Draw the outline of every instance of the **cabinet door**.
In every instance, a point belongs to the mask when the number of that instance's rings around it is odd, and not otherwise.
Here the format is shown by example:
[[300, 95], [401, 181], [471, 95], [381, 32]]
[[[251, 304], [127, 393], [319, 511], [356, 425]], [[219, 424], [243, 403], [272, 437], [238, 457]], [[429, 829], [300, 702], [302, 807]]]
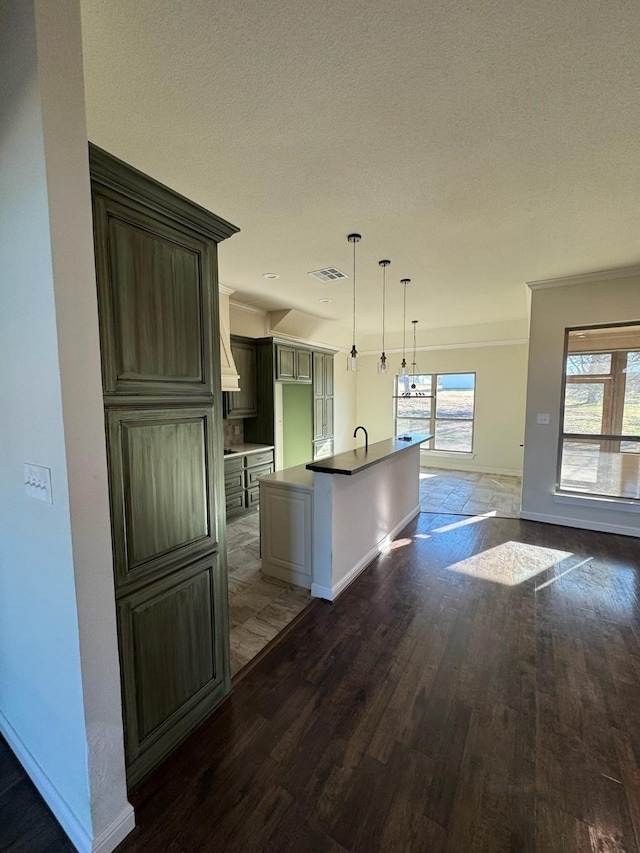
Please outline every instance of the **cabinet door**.
[[240, 378], [240, 391], [234, 392], [227, 392], [227, 398], [226, 413], [228, 417], [257, 417], [257, 399], [256, 352], [254, 344], [237, 341], [231, 339], [231, 350]]
[[276, 354], [276, 378], [279, 380], [294, 380], [296, 377], [296, 353], [295, 349], [287, 346], [277, 345]]
[[319, 397], [324, 396], [325, 390], [325, 354], [323, 353], [314, 352], [312, 361], [313, 365], [313, 389], [314, 397]]
[[213, 484], [212, 409], [181, 407], [173, 409], [116, 409], [108, 411], [108, 446], [114, 549], [114, 565], [117, 591], [130, 590], [171, 572], [178, 563], [217, 548], [217, 536]]
[[312, 378], [312, 355], [311, 351], [305, 350], [296, 350], [296, 379], [301, 382], [305, 382], [310, 383]]
[[173, 226], [131, 202], [125, 206], [112, 198], [99, 195], [94, 198], [94, 225], [104, 392], [163, 395], [169, 393], [212, 393], [214, 389], [212, 367], [212, 292], [216, 247], [192, 233]]
[[219, 579], [218, 555], [214, 554], [186, 566], [183, 570], [118, 601], [118, 623], [121, 651], [126, 755], [130, 782], [135, 782], [219, 702], [224, 692], [224, 672], [223, 651], [217, 639], [217, 626], [223, 619], [224, 592]]
[[332, 438], [334, 434], [334, 397], [324, 397], [324, 411], [323, 438]]
[[334, 355], [325, 355], [324, 360], [324, 391], [325, 395], [330, 396], [334, 395]]

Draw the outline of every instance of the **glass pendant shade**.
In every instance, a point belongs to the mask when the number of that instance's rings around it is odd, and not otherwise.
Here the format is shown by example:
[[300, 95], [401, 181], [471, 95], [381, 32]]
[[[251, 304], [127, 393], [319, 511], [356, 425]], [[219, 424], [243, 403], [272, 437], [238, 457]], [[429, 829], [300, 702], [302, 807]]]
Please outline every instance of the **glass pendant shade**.
[[360, 234], [353, 233], [348, 235], [348, 240], [353, 246], [353, 328], [352, 347], [347, 360], [347, 369], [354, 372], [359, 369], [359, 359], [355, 341], [356, 337], [356, 244], [362, 239]]

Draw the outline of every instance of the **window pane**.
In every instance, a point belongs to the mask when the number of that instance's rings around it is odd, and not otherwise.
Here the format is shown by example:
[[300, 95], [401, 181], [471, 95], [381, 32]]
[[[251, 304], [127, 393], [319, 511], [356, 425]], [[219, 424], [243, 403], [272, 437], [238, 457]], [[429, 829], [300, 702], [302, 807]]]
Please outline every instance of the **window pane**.
[[474, 414], [474, 396], [475, 374], [450, 374], [448, 375], [438, 375], [438, 387], [436, 405], [436, 418], [459, 418], [472, 419]]
[[608, 375], [611, 371], [611, 353], [569, 353], [567, 359], [566, 372], [567, 376], [576, 375], [586, 375], [593, 374]]
[[567, 381], [565, 399], [564, 427], [562, 431], [570, 433], [599, 434], [603, 432], [604, 382], [575, 382]]
[[[579, 441], [564, 439], [563, 446], [560, 488], [613, 497], [640, 498], [640, 442], [612, 442], [589, 439]], [[634, 452], [621, 452], [617, 449], [634, 444]]]
[[469, 452], [472, 448], [472, 440], [473, 426], [471, 422], [458, 421], [436, 420], [434, 449], [439, 450], [446, 450], [464, 452]]
[[[429, 428], [429, 420], [414, 419], [398, 418], [396, 422], [396, 435], [416, 435], [428, 435], [430, 431]], [[425, 446], [429, 447], [430, 443]]]
[[[432, 386], [432, 378], [431, 374], [423, 374], [414, 376], [397, 376], [397, 396], [410, 393], [417, 394], [415, 393], [430, 395]], [[414, 388], [410, 387], [413, 385], [417, 386]]]
[[625, 379], [625, 391], [623, 421], [622, 433], [626, 435], [640, 435], [640, 352], [629, 352], [627, 355], [627, 363]]
[[431, 398], [399, 398], [397, 401], [397, 417], [409, 417], [428, 418], [430, 417], [432, 401]]

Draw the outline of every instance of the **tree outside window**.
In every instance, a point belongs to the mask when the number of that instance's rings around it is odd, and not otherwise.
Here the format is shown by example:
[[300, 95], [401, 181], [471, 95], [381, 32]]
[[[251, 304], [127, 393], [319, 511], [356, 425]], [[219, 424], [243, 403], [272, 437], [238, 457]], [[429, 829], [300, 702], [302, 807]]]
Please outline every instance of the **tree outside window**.
[[560, 440], [558, 486], [560, 490], [636, 500], [640, 498], [640, 325], [617, 325], [569, 330], [566, 334], [566, 352], [561, 435]]

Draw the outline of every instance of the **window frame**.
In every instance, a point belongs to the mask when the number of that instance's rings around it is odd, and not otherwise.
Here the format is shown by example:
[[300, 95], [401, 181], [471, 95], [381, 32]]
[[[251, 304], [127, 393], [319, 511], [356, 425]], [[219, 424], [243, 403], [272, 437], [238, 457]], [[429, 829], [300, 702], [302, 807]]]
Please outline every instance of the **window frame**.
[[[592, 433], [564, 432], [567, 386], [600, 382], [604, 384], [603, 421], [607, 419], [609, 427], [613, 425], [616, 417], [621, 424], [624, 416], [624, 401], [626, 386], [626, 367], [629, 353], [640, 351], [640, 347], [614, 350], [595, 348], [580, 354], [588, 355], [611, 354], [611, 366], [609, 374], [578, 374], [574, 377], [567, 376], [567, 366], [568, 356], [576, 354], [569, 352], [570, 333], [593, 330], [605, 331], [610, 329], [640, 326], [640, 320], [626, 322], [573, 326], [565, 328], [562, 368], [562, 386], [559, 419], [558, 444], [556, 474], [556, 494], [587, 499], [632, 502], [640, 505], [640, 498], [590, 491], [586, 488], [562, 486], [563, 447], [566, 441], [587, 441], [600, 444], [602, 452], [609, 445], [625, 442], [640, 443], [640, 435], [631, 435], [610, 432]], [[619, 375], [625, 375], [624, 385], [621, 396], [621, 401], [616, 399], [616, 393], [620, 384]], [[619, 370], [622, 352], [626, 358], [624, 371]], [[617, 450], [620, 454], [626, 451]]]
[[[403, 378], [401, 374], [396, 374], [394, 382], [395, 387], [394, 400], [394, 435], [403, 434], [398, 432], [398, 403], [404, 399], [430, 399], [430, 413], [428, 418], [420, 417], [420, 418], [403, 415], [399, 418], [405, 420], [428, 421], [428, 434], [432, 436], [423, 449], [438, 453], [470, 454], [474, 452], [475, 436], [477, 377], [477, 371], [453, 371], [433, 373], [429, 372], [422, 372], [414, 375], [424, 377], [430, 377], [432, 393], [421, 398], [415, 398], [405, 397], [399, 393], [399, 381]], [[459, 376], [473, 376], [473, 397], [472, 410], [473, 414], [471, 418], [437, 417], [438, 377]], [[453, 423], [471, 423], [471, 441], [469, 449], [459, 450], [452, 448], [436, 448], [436, 425], [439, 421]]]

